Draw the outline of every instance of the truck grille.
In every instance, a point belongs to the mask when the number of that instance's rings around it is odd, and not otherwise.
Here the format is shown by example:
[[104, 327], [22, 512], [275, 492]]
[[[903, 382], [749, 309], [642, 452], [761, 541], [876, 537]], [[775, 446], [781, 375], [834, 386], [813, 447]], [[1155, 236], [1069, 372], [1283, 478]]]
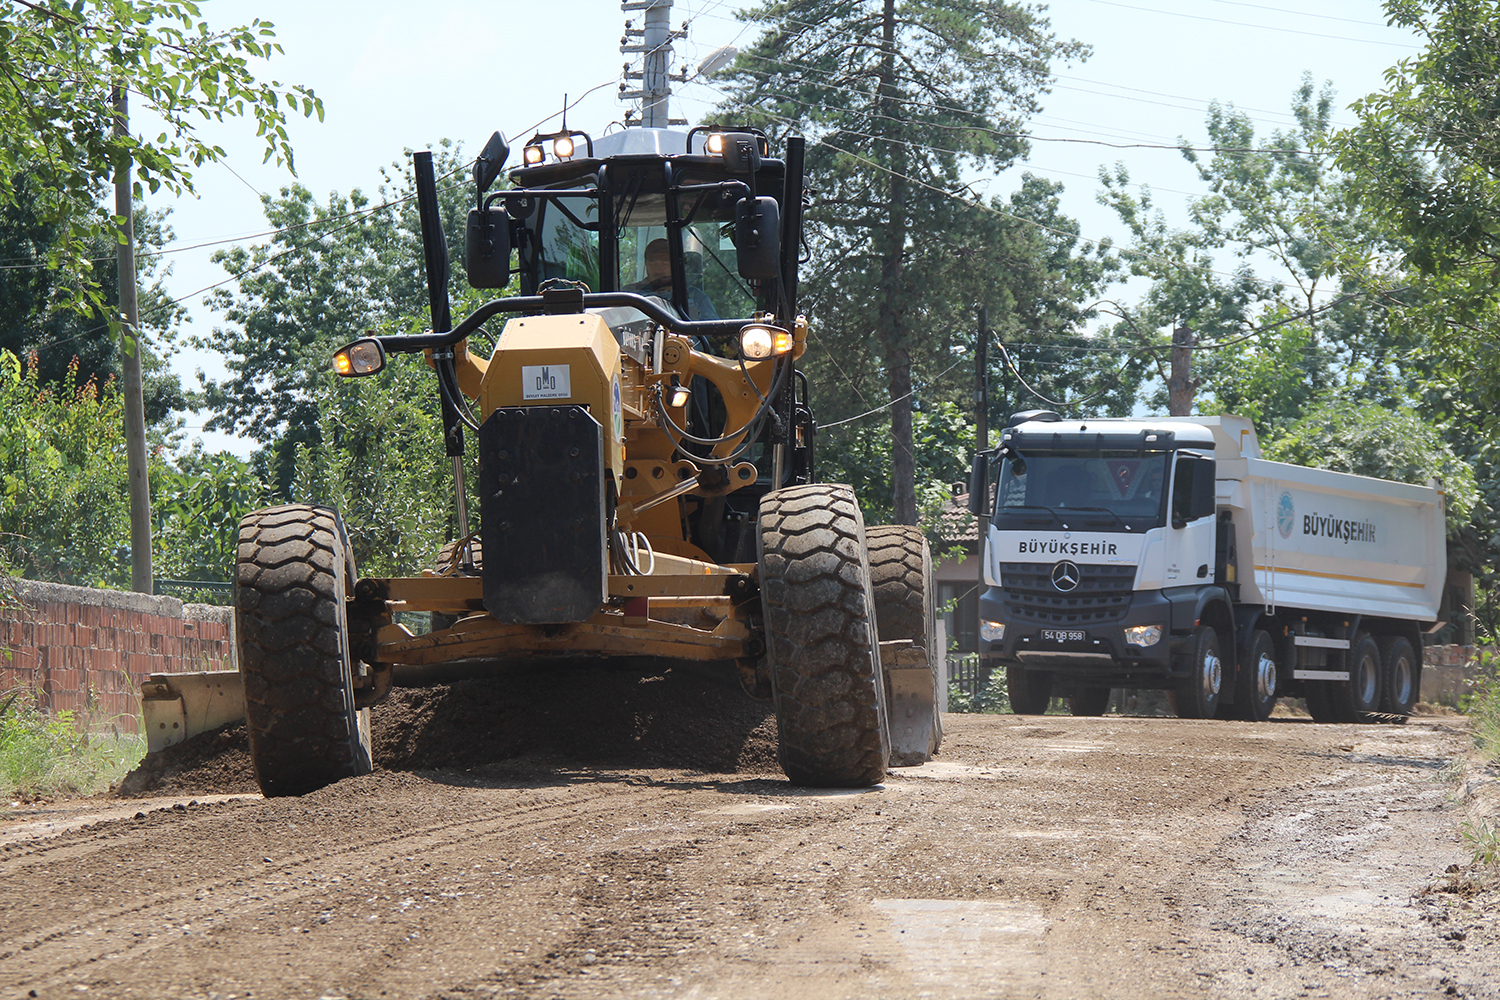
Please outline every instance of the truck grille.
[[1078, 564], [1082, 579], [1074, 590], [1063, 594], [1054, 587], [1051, 575], [1056, 564], [1003, 563], [1001, 567], [1005, 614], [1009, 620], [1054, 625], [1085, 625], [1123, 619], [1130, 604], [1136, 567], [1130, 566]]

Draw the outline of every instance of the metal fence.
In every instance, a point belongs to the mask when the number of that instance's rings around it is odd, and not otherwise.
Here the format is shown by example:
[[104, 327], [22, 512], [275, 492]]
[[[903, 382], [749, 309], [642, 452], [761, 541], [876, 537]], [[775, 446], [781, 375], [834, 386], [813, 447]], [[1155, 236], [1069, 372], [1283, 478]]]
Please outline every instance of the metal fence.
[[966, 694], [972, 699], [978, 696], [985, 686], [990, 670], [981, 666], [981, 657], [977, 654], [958, 654], [950, 653], [947, 658], [949, 684]]

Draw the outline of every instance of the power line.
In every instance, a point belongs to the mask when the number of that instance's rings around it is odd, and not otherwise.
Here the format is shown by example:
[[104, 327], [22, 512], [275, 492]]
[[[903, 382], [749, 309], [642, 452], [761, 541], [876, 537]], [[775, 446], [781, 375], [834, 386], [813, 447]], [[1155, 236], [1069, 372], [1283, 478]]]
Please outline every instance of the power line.
[[1306, 31], [1298, 29], [1252, 22], [1240, 22], [1206, 16], [1132, 5], [1118, 2], [1118, 0], [1087, 0], [1092, 3], [1149, 13], [1223, 24], [1238, 27], [1246, 27], [1327, 39], [1404, 48], [1416, 50], [1417, 46], [1407, 43], [1370, 39], [1365, 39]]

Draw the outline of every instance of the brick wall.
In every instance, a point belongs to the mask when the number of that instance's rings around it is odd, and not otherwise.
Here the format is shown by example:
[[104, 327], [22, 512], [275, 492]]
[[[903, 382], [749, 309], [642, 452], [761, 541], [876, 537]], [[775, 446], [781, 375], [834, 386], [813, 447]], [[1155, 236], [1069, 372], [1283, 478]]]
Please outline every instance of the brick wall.
[[2, 578], [0, 589], [0, 693], [19, 688], [34, 693], [38, 707], [46, 711], [73, 710], [81, 721], [95, 727], [115, 726], [124, 733], [139, 729], [140, 683], [148, 674], [233, 669], [232, 608], [186, 604], [175, 598]]

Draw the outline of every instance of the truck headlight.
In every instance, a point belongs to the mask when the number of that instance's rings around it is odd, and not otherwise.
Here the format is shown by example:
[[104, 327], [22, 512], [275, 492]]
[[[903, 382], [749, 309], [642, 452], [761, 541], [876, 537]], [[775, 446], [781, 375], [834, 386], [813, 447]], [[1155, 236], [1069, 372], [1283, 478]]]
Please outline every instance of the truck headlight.
[[1158, 625], [1145, 625], [1124, 628], [1124, 636], [1127, 643], [1144, 648], [1152, 646], [1160, 641], [1162, 634], [1162, 627]]
[[980, 635], [982, 639], [992, 642], [1003, 642], [1006, 627], [1004, 623], [987, 620], [980, 620]]

